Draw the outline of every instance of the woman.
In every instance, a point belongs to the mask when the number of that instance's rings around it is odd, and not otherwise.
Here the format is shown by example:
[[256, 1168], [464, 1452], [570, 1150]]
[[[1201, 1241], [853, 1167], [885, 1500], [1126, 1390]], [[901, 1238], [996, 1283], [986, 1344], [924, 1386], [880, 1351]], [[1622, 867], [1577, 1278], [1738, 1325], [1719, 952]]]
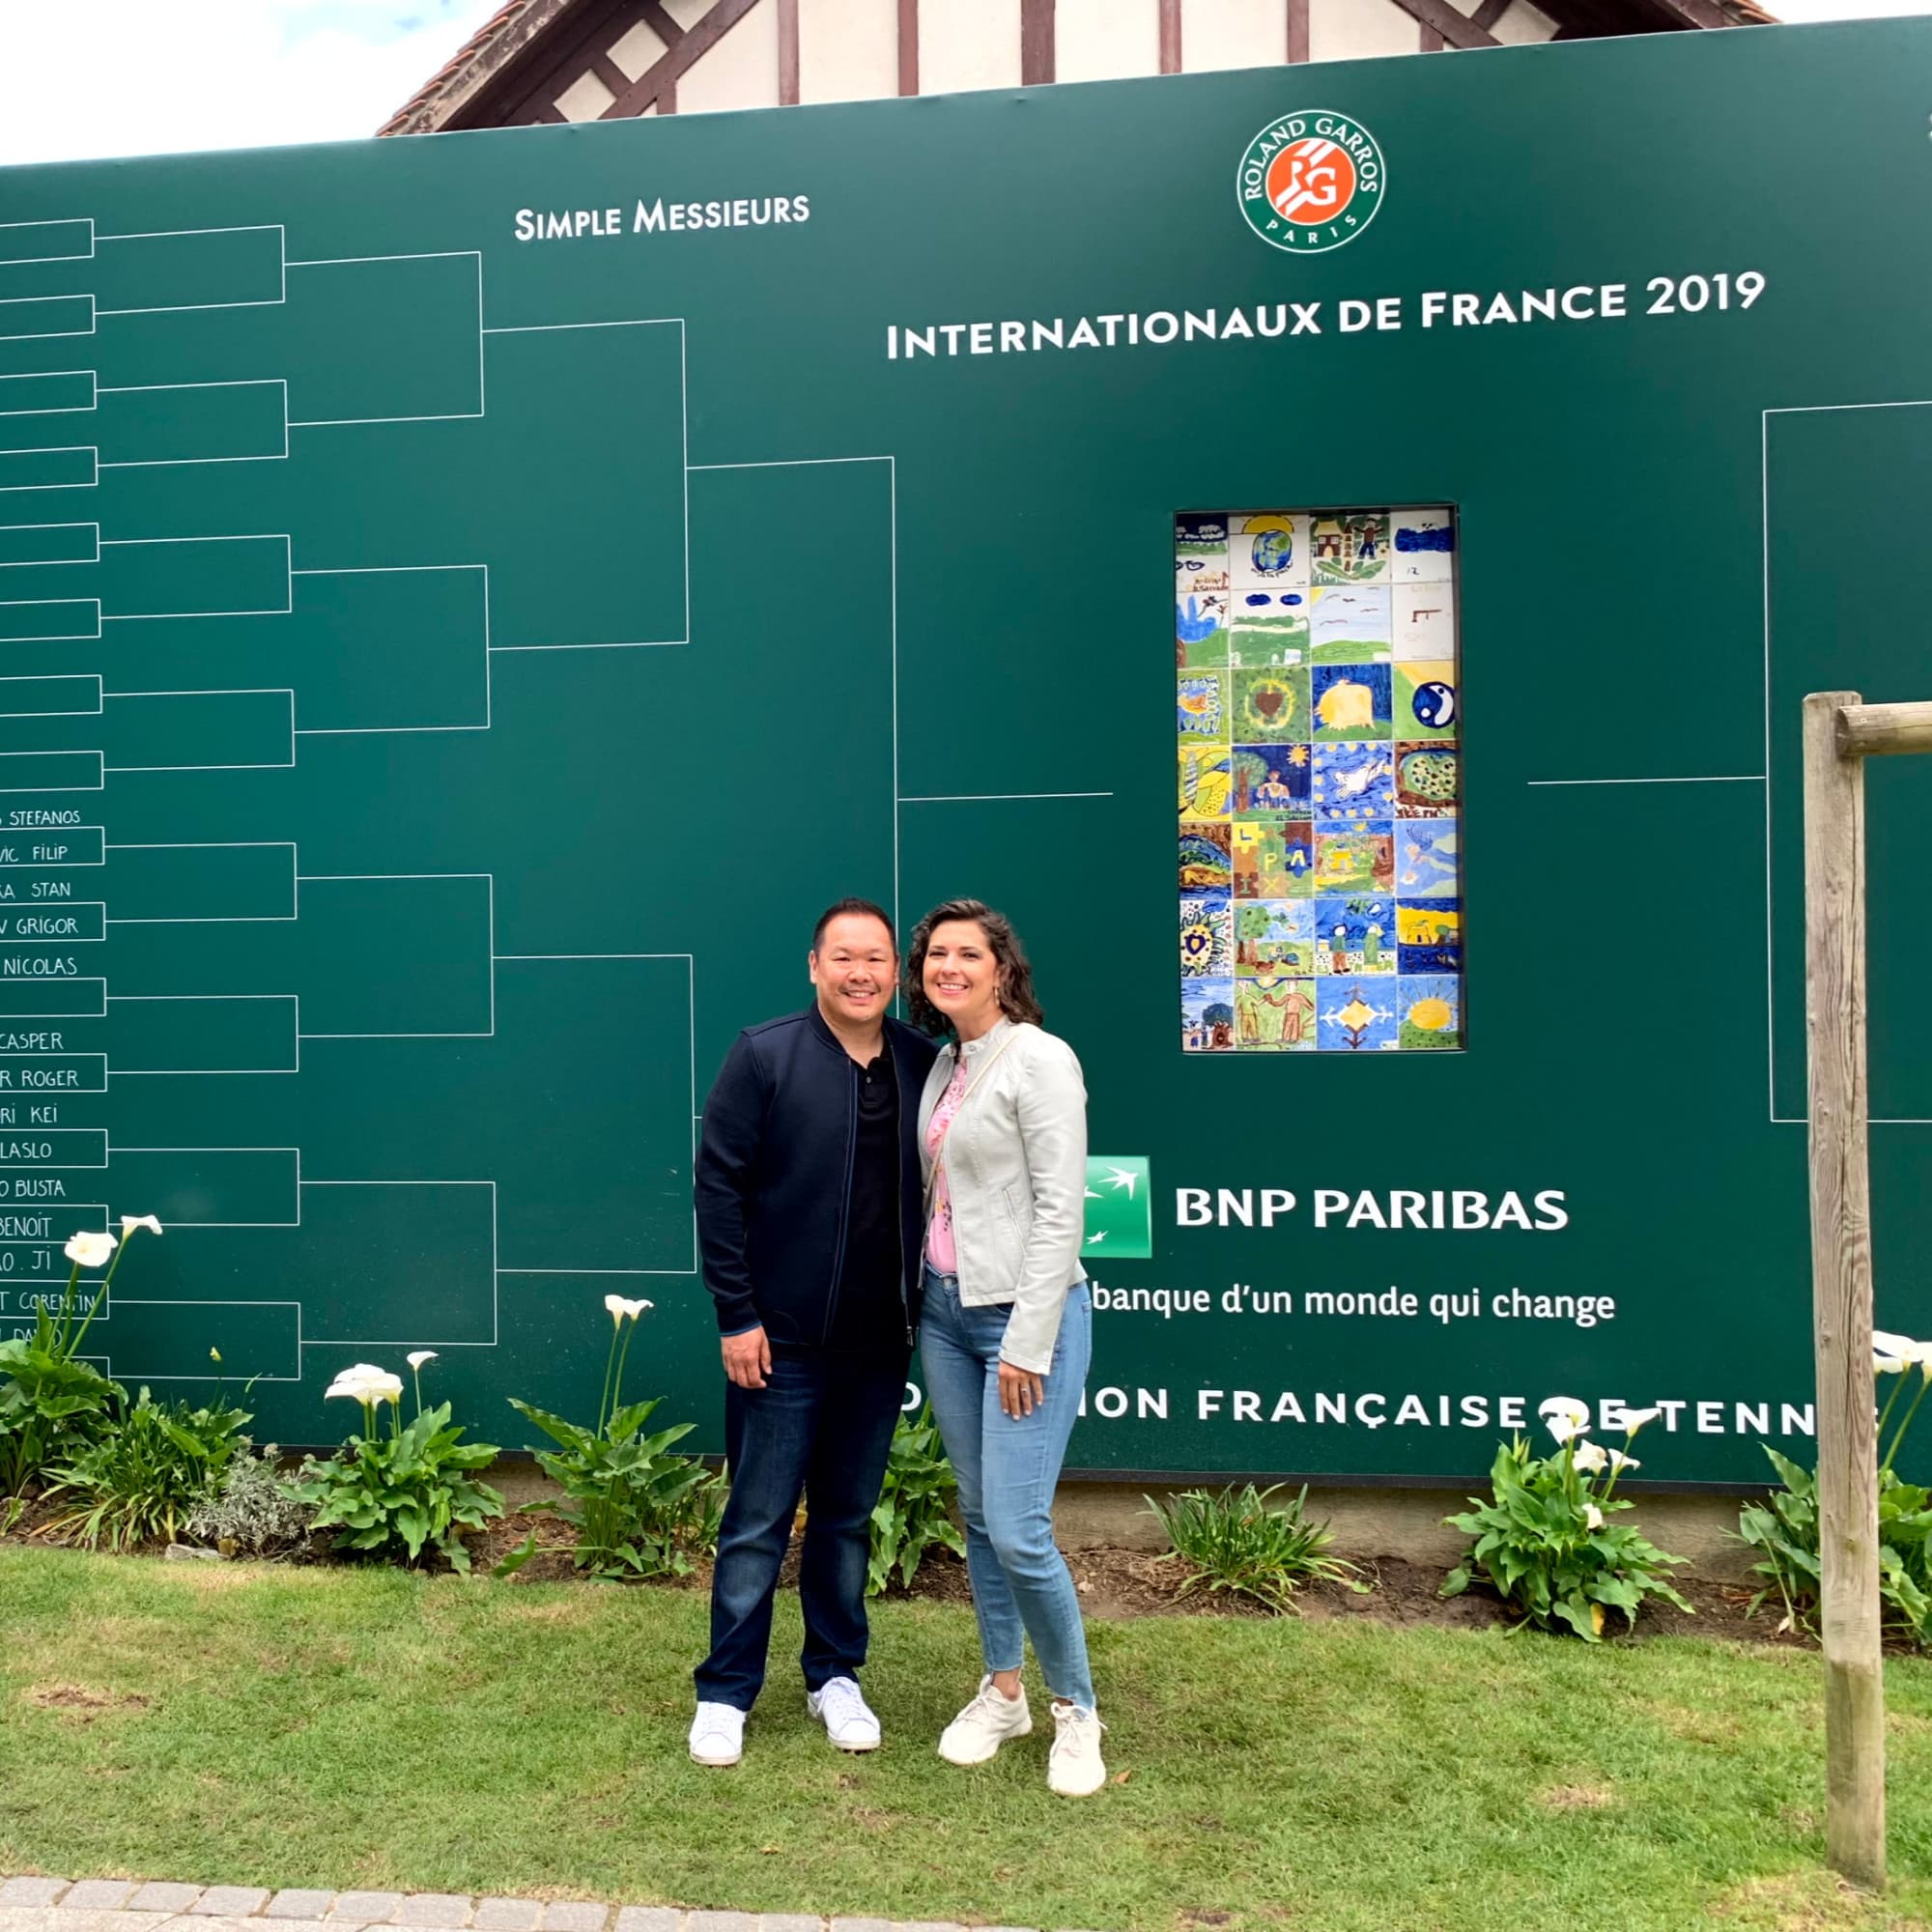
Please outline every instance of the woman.
[[1024, 1636], [1030, 1635], [1053, 1701], [1056, 1733], [1047, 1781], [1057, 1795], [1089, 1796], [1107, 1780], [1077, 1594], [1054, 1540], [1050, 1507], [1091, 1359], [1092, 1305], [1079, 1258], [1083, 1231], [1086, 1150], [1085, 1094], [1079, 1064], [1067, 1044], [1042, 1031], [1027, 960], [1008, 920], [977, 900], [953, 899], [934, 908], [915, 928], [906, 986], [913, 1021], [934, 1036], [950, 1036], [925, 1083], [919, 1122], [927, 1201], [922, 1357], [933, 1409], [957, 1476], [968, 1535], [968, 1566], [986, 1670], [978, 1692], [942, 1734], [939, 1754], [957, 1765], [980, 1763], [1033, 1728], [1021, 1678]]

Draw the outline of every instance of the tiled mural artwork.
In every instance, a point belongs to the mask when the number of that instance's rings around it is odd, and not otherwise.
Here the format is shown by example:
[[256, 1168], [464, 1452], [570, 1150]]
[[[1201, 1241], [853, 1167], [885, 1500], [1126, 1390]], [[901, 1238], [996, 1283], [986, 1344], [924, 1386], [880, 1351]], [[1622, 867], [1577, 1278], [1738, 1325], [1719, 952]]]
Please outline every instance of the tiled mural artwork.
[[1463, 1046], [1458, 660], [1454, 512], [1442, 507], [1375, 511], [1201, 513], [1176, 519], [1181, 1044], [1187, 1052], [1442, 1051]]

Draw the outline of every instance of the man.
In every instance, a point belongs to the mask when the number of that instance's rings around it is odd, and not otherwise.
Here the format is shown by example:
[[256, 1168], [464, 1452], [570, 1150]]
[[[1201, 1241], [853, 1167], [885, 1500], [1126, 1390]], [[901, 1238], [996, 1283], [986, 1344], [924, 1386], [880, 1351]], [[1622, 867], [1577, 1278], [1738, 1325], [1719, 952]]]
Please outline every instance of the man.
[[697, 1763], [722, 1767], [740, 1760], [744, 1721], [763, 1684], [777, 1580], [802, 1492], [808, 1505], [799, 1582], [806, 1632], [802, 1660], [810, 1710], [841, 1750], [876, 1749], [882, 1733], [856, 1682], [868, 1640], [865, 1603], [871, 1515], [880, 1493], [916, 1329], [923, 1213], [916, 1135], [920, 1098], [935, 1045], [887, 1013], [899, 971], [893, 922], [877, 904], [848, 897], [818, 919], [808, 962], [816, 1000], [803, 1011], [746, 1030], [732, 1047], [705, 1104], [695, 1194], [705, 1281], [716, 1302], [726, 1382], [725, 1437], [731, 1484], [714, 1574], [710, 1654], [695, 1674], [698, 1703], [689, 1748]]

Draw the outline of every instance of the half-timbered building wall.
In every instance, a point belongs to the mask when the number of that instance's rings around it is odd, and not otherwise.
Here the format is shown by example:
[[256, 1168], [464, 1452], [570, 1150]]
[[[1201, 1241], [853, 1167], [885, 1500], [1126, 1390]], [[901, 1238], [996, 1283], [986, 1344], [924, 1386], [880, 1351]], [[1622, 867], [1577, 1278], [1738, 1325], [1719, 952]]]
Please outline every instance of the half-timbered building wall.
[[459, 56], [383, 128], [383, 133], [759, 107], [1515, 44], [1576, 33], [1732, 23], [1752, 0], [1546, 0], [1568, 11], [1562, 21], [1531, 0], [510, 0]]

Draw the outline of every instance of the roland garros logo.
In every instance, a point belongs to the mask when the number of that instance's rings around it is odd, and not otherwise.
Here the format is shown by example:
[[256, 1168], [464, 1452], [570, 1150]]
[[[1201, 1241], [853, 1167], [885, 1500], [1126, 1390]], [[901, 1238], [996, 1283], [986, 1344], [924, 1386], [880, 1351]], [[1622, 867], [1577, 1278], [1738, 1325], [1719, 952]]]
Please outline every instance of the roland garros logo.
[[1317, 109], [1283, 115], [1265, 126], [1249, 144], [1237, 169], [1237, 199], [1245, 219], [1257, 235], [1272, 245], [1293, 253], [1315, 253], [1337, 247], [1358, 236], [1375, 217], [1385, 191], [1385, 165], [1375, 137], [1350, 117]]

